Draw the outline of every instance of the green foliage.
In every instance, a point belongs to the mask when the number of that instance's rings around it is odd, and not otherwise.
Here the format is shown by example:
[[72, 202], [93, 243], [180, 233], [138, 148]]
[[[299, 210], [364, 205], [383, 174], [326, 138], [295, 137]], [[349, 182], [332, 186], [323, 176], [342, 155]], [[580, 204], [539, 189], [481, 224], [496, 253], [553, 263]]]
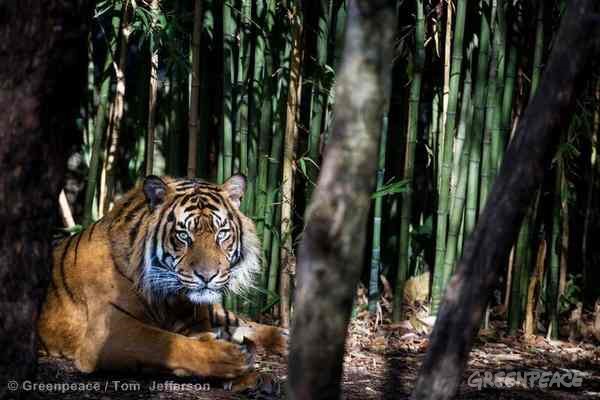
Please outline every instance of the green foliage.
[[564, 292], [559, 299], [559, 313], [564, 313], [574, 308], [578, 303], [582, 301], [582, 297], [583, 277], [581, 274], [569, 274], [565, 287]]
[[373, 199], [379, 198], [387, 196], [390, 196], [401, 193], [405, 193], [409, 191], [409, 180], [392, 180], [381, 187], [381, 189], [373, 193], [371, 197]]

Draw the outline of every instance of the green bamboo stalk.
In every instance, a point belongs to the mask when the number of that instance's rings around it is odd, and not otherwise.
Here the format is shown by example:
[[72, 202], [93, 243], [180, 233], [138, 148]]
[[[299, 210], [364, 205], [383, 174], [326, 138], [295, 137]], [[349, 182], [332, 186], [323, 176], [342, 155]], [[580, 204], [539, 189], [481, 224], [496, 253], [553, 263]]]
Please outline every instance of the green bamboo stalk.
[[131, 22], [132, 14], [130, 11], [130, 0], [124, 0], [121, 6], [121, 23], [119, 37], [119, 43], [118, 58], [115, 58], [114, 66], [116, 81], [116, 90], [109, 106], [108, 119], [106, 130], [106, 136], [108, 141], [103, 164], [100, 176], [101, 181], [100, 186], [99, 209], [102, 215], [108, 214], [112, 201], [115, 188], [116, 172], [116, 160], [122, 128], [122, 123], [124, 114], [126, 87], [126, 71], [129, 40], [132, 30]]
[[[524, 317], [524, 310], [526, 306], [526, 298], [527, 284], [532, 268], [532, 259], [530, 250], [532, 246], [533, 227], [532, 226], [537, 210], [537, 206], [531, 206], [523, 220], [515, 251], [515, 263], [513, 267], [513, 277], [511, 285], [511, 293], [509, 315], [509, 332], [514, 333], [520, 328]], [[544, 2], [539, 2], [536, 35], [536, 46], [534, 52], [534, 68], [532, 76], [532, 86], [530, 94], [530, 101], [535, 94], [541, 74], [543, 50], [544, 46], [543, 31], [543, 12]], [[538, 199], [540, 195], [538, 190]]]
[[[191, 50], [192, 66], [190, 73], [190, 105], [188, 125], [189, 126], [188, 139], [187, 177], [193, 178], [197, 176], [198, 142], [199, 129], [200, 71], [200, 55], [202, 27], [202, 15], [203, 9], [202, 4], [202, 0], [195, 0], [194, 7], [194, 21]], [[158, 9], [158, 2], [156, 6]], [[157, 0], [152, 1], [157, 2]]]
[[[268, 143], [262, 145], [264, 153], [260, 153], [261, 146], [260, 141], [267, 142], [268, 138], [261, 138], [261, 121], [263, 109], [263, 98], [269, 90], [268, 83], [265, 79], [267, 50], [265, 37], [267, 5], [265, 0], [253, 1], [251, 30], [252, 34], [252, 58], [250, 62], [254, 63], [251, 67], [252, 75], [247, 87], [250, 93], [249, 100], [248, 126], [249, 136], [248, 161], [248, 179], [251, 189], [248, 195], [246, 207], [248, 213], [255, 217], [259, 215], [257, 211], [260, 191], [259, 184], [259, 158], [268, 154]], [[259, 237], [263, 234], [259, 229]], [[266, 179], [262, 182], [266, 185]]]
[[446, 247], [446, 241], [449, 205], [449, 189], [453, 152], [453, 139], [456, 122], [456, 114], [458, 103], [463, 55], [463, 41], [465, 26], [467, 0], [457, 0], [456, 24], [453, 44], [450, 86], [443, 147], [443, 159], [441, 163], [441, 173], [442, 177], [438, 193], [438, 204], [436, 238], [436, 252], [432, 294], [432, 313], [436, 314], [443, 292], [443, 270]]
[[[333, 32], [330, 36], [330, 49], [328, 56], [328, 63], [336, 69], [339, 63], [341, 56], [341, 52], [343, 48], [344, 39], [344, 35], [347, 19], [347, 7], [346, 0], [337, 1], [338, 6], [337, 11], [334, 7], [331, 14], [332, 18], [330, 32]], [[330, 94], [334, 91], [333, 88], [329, 88], [326, 105], [325, 106], [326, 111], [325, 114], [324, 130], [322, 140], [322, 147], [326, 147], [330, 133], [331, 125], [332, 127], [333, 114], [334, 96]]]
[[[265, 0], [260, 0], [257, 4], [257, 19], [261, 25], [266, 30], [258, 32], [257, 43], [257, 53], [262, 44], [263, 52], [263, 57], [262, 61], [255, 61], [257, 63], [263, 62], [263, 73], [260, 81], [256, 80], [257, 86], [262, 86], [262, 92], [260, 97], [259, 145], [258, 143], [259, 150], [257, 186], [255, 217], [258, 235], [262, 240], [265, 223], [265, 215], [267, 192], [269, 159], [272, 131], [273, 99], [272, 98], [276, 88], [272, 78], [273, 72], [273, 45], [262, 35], [268, 32], [272, 32], [274, 24], [275, 0], [270, 0], [265, 2]], [[260, 68], [255, 63], [255, 74]], [[266, 279], [263, 279], [264, 285], [266, 288]], [[259, 79], [256, 75], [254, 79]], [[258, 60], [258, 53], [256, 59]]]
[[107, 114], [109, 99], [110, 84], [112, 79], [111, 70], [112, 59], [109, 52], [107, 55], [102, 74], [98, 103], [94, 123], [93, 143], [88, 173], [84, 204], [84, 209], [83, 226], [85, 227], [91, 224], [97, 215], [94, 209], [95, 196], [97, 187], [102, 154], [103, 134], [106, 128]]
[[249, 135], [249, 77], [253, 75], [251, 59], [252, 41], [250, 25], [252, 5], [250, 0], [241, 0], [241, 11], [237, 30], [239, 49], [238, 62], [236, 73], [235, 102], [237, 109], [235, 128], [235, 133], [237, 140], [239, 140], [239, 171], [248, 178], [247, 191], [243, 199], [241, 208], [244, 213], [251, 209], [254, 199], [254, 194], [255, 174], [250, 178], [249, 169], [249, 155], [251, 146]]
[[[521, 326], [524, 316], [523, 311], [524, 311], [521, 294], [524, 290], [522, 276], [525, 275], [529, 265], [527, 257], [528, 251], [526, 247], [530, 242], [531, 236], [529, 228], [531, 224], [527, 223], [522, 225], [519, 234], [515, 254], [510, 287], [511, 289], [508, 314], [508, 331], [510, 335], [514, 335]], [[530, 215], [525, 216], [529, 219]]]
[[235, 122], [235, 117], [233, 89], [233, 80], [235, 75], [234, 52], [236, 45], [236, 23], [232, 11], [233, 3], [229, 0], [223, 2], [223, 59], [224, 63], [223, 76], [223, 117], [222, 160], [219, 160], [218, 180], [220, 182], [232, 175], [233, 163], [233, 138]]
[[495, 61], [497, 65], [496, 84], [496, 95], [494, 99], [494, 111], [492, 121], [491, 135], [490, 170], [490, 185], [489, 189], [491, 190], [491, 184], [496, 176], [501, 162], [507, 140], [503, 136], [503, 100], [506, 69], [506, 52], [505, 37], [506, 33], [505, 24], [505, 9], [503, 0], [493, 0], [497, 2], [497, 10], [494, 35]]
[[[410, 90], [407, 141], [405, 153], [403, 179], [409, 182], [410, 190], [402, 194], [399, 241], [400, 245], [393, 305], [393, 321], [399, 321], [402, 317], [402, 305], [404, 285], [408, 276], [410, 240], [409, 236], [413, 196], [415, 195], [414, 172], [415, 151], [418, 131], [419, 109], [421, 94], [422, 78], [425, 61], [425, 22], [423, 6], [423, 0], [415, 0], [416, 11], [414, 69]], [[453, 67], [459, 78], [462, 58]], [[462, 53], [462, 43], [457, 40], [455, 49], [456, 53]], [[462, 7], [466, 7], [466, 1], [461, 0]], [[449, 131], [453, 131], [452, 125]], [[464, 25], [464, 14], [463, 16], [463, 27]], [[454, 107], [456, 108], [456, 101]]]
[[319, 0], [319, 16], [317, 30], [316, 57], [314, 68], [311, 98], [311, 118], [309, 130], [307, 155], [310, 160], [307, 164], [307, 179], [305, 195], [307, 204], [310, 200], [312, 193], [318, 174], [318, 168], [320, 141], [322, 130], [323, 121], [328, 95], [323, 84], [328, 55], [328, 40], [332, 6], [333, 0]]
[[[280, 266], [280, 250], [281, 238], [278, 232], [274, 232], [273, 238], [270, 244], [270, 251], [271, 257], [269, 261], [267, 292], [267, 304], [271, 305], [275, 305], [278, 299], [277, 288], [278, 278]], [[280, 221], [281, 217], [281, 208], [277, 207], [274, 221]]]
[[544, 43], [544, 17], [545, 1], [538, 1], [538, 12], [536, 22], [536, 39], [534, 57], [534, 73], [532, 74], [530, 98], [531, 99], [537, 90], [541, 76], [541, 71], [543, 67], [542, 61], [543, 57]]
[[453, 22], [453, 2], [447, 1], [444, 8], [446, 12], [443, 59], [443, 74], [442, 97], [442, 110], [440, 114], [439, 129], [439, 133], [437, 137], [436, 148], [436, 155], [434, 158], [437, 164], [435, 169], [437, 181], [436, 189], [440, 188], [443, 177], [441, 165], [444, 158], [444, 146], [447, 113], [450, 88], [450, 84], [452, 56]]
[[[200, 110], [198, 119], [199, 131], [197, 155], [197, 176], [205, 179], [214, 181], [216, 177], [211, 175], [212, 169], [210, 163], [211, 142], [213, 141], [213, 113], [209, 105], [213, 100], [211, 92], [211, 87], [215, 78], [214, 77], [211, 56], [201, 57], [200, 74]], [[215, 21], [216, 16], [215, 3], [220, 9], [220, 3], [214, 0], [203, 0], [203, 18], [202, 27], [205, 32], [215, 32], [216, 28]], [[219, 151], [217, 157], [223, 154]]]
[[[465, 78], [463, 82], [463, 86], [461, 98], [461, 111], [457, 133], [455, 140], [453, 162], [451, 176], [451, 193], [454, 194], [458, 182], [461, 163], [463, 162], [462, 154], [466, 149], [468, 154], [470, 150], [464, 148], [468, 132], [467, 128], [471, 126], [473, 114], [471, 111], [473, 106], [472, 97], [472, 78], [471, 67], [472, 69], [471, 55], [472, 51], [469, 51], [467, 55], [468, 59], [465, 70]], [[454, 196], [451, 196], [450, 210], [452, 210], [454, 202]], [[468, 159], [466, 165], [468, 170]], [[469, 117], [469, 121], [465, 119]]]
[[336, 45], [334, 47], [334, 61], [333, 65], [337, 66], [341, 58], [344, 40], [344, 36], [346, 27], [347, 19], [347, 0], [340, 0], [339, 3], [339, 7], [335, 13], [335, 41]]
[[[377, 303], [379, 299], [379, 276], [381, 269], [381, 233], [383, 197], [377, 197], [374, 202], [373, 234], [371, 256], [371, 263], [369, 287], [369, 302], [368, 307], [371, 314], [377, 313]], [[381, 132], [378, 155], [378, 165], [376, 183], [376, 191], [378, 191], [383, 187], [385, 175], [386, 152], [388, 129], [388, 118], [387, 115], [382, 118]]]
[[457, 176], [457, 184], [455, 189], [452, 194], [447, 244], [444, 265], [444, 273], [442, 283], [444, 287], [448, 284], [451, 275], [455, 266], [456, 259], [462, 248], [459, 236], [463, 220], [465, 203], [467, 192], [468, 168], [469, 159], [471, 148], [471, 135], [467, 136], [473, 116], [473, 107], [471, 94], [472, 90], [472, 83], [471, 74], [469, 62], [465, 72], [465, 79], [463, 85], [461, 112], [458, 132], [457, 137], [457, 143], [464, 142], [458, 147], [462, 150], [458, 154], [459, 163], [455, 165], [452, 174]]
[[[239, 150], [235, 158], [236, 153], [232, 148], [232, 157], [231, 166], [232, 172], [239, 170], [244, 176], [249, 177], [248, 158], [249, 147], [248, 128], [248, 110], [249, 106], [248, 87], [248, 78], [251, 73], [250, 53], [251, 49], [250, 42], [249, 27], [251, 12], [251, 4], [249, 0], [240, 0], [240, 9], [235, 11], [233, 18], [236, 35], [236, 47], [234, 53], [237, 58], [237, 64], [232, 67], [234, 71], [233, 75], [235, 84], [233, 88], [233, 108], [232, 112], [235, 117], [233, 126], [234, 132], [232, 147], [239, 142]], [[231, 298], [232, 309], [243, 314], [248, 314], [247, 303], [241, 296], [235, 295]], [[246, 193], [240, 207], [245, 214], [248, 210], [248, 203], [253, 201], [254, 183], [248, 182]], [[225, 161], [227, 157], [225, 152]]]
[[[248, 210], [253, 216], [256, 223], [258, 236], [262, 241], [264, 226], [264, 216], [268, 167], [267, 158], [269, 153], [271, 108], [268, 99], [271, 93], [271, 87], [270, 80], [266, 78], [271, 75], [271, 66], [270, 51], [267, 47], [265, 28], [270, 33], [272, 28], [267, 27], [267, 18], [268, 8], [265, 0], [259, 0], [254, 3], [252, 19], [258, 26], [254, 27], [253, 66], [253, 75], [249, 87], [252, 95], [249, 105], [249, 130], [250, 134], [249, 163], [249, 180], [254, 188], [253, 192], [254, 198], [248, 202]], [[258, 318], [266, 298], [260, 291], [256, 291], [253, 296], [250, 314], [254, 319]], [[266, 289], [268, 284], [266, 269], [263, 270], [258, 283], [259, 288]]]
[[561, 195], [564, 183], [564, 174], [562, 162], [557, 163], [555, 182], [554, 198], [552, 210], [553, 215], [550, 248], [550, 263], [547, 276], [546, 295], [546, 300], [549, 324], [548, 336], [552, 339], [557, 339], [559, 330], [559, 312], [558, 308], [560, 267], [560, 235], [562, 222], [561, 221]]
[[[159, 92], [161, 97], [158, 116], [163, 119], [164, 131], [161, 136], [164, 141], [166, 150], [165, 161], [165, 172], [170, 175], [175, 176], [182, 176], [186, 173], [181, 154], [181, 149], [185, 142], [183, 135], [187, 130], [187, 125], [184, 117], [189, 113], [189, 79], [187, 66], [178, 63], [174, 65], [169, 74], [166, 83]], [[181, 54], [190, 54], [190, 49], [191, 41], [189, 32], [175, 31], [174, 45]], [[176, 15], [182, 15], [189, 12], [189, 7], [187, 7], [181, 2], [175, 2], [174, 9]], [[162, 111], [162, 105], [164, 105], [164, 111]]]
[[[489, 65], [489, 71], [485, 118], [485, 126], [483, 140], [481, 172], [480, 194], [479, 199], [479, 213], [483, 209], [489, 192], [491, 187], [492, 179], [491, 173], [492, 165], [492, 132], [494, 128], [494, 120], [498, 111], [496, 106], [497, 102], [497, 94], [498, 52], [495, 39], [497, 31], [494, 26], [494, 44], [491, 47], [491, 59]], [[490, 25], [495, 26], [496, 12], [496, 4], [495, 1], [492, 7]]]
[[[478, 210], [478, 198], [480, 182], [481, 151], [485, 113], [484, 105], [487, 94], [488, 81], [487, 83], [489, 61], [490, 31], [489, 20], [485, 13], [482, 13], [479, 39], [479, 51], [475, 84], [474, 109], [474, 113], [471, 136], [472, 138], [469, 163], [468, 192], [466, 208], [464, 234], [466, 238], [472, 231], [476, 223]], [[489, 4], [489, 0], [484, 0], [485, 4]]]
[[[504, 87], [502, 105], [501, 127], [502, 131], [500, 135], [502, 149], [505, 149], [509, 140], [512, 120], [512, 113], [516, 76], [518, 54], [517, 52], [517, 48], [514, 44], [510, 44], [510, 47], [506, 70]], [[498, 163], [500, 165], [501, 158]]]
[[[590, 277], [592, 272], [591, 268], [596, 264], [590, 256], [590, 245], [593, 246], [590, 236], [590, 226], [593, 221], [591, 217], [594, 211], [596, 206], [594, 201], [596, 197], [594, 193], [598, 181], [599, 171], [598, 155], [600, 154], [600, 107], [596, 107], [593, 113], [593, 121], [591, 130], [590, 141], [591, 150], [589, 160], [587, 167], [587, 184], [586, 203], [584, 217], [584, 225], [582, 230], [581, 243], [581, 254], [583, 262], [582, 268], [583, 288], [582, 290], [584, 299], [590, 297], [591, 289], [595, 287], [595, 283]], [[596, 77], [596, 81], [592, 90], [592, 95], [597, 105], [600, 104], [600, 77]]]
[[169, 93], [171, 93], [171, 101], [170, 114], [167, 119], [168, 143], [168, 150], [167, 169], [168, 173], [174, 176], [182, 176], [185, 172], [185, 166], [182, 162], [181, 151], [184, 141], [183, 133], [186, 129], [184, 118], [182, 118], [182, 112], [186, 112], [189, 107], [189, 85], [187, 84], [188, 74], [180, 68], [175, 68], [172, 75], [169, 79], [170, 83]]
[[[264, 217], [263, 246], [263, 253], [268, 261], [268, 284], [269, 294], [267, 298], [267, 304], [272, 304], [277, 293], [276, 291], [279, 273], [279, 256], [280, 238], [277, 233], [281, 218], [276, 212], [280, 213], [278, 205], [280, 201], [278, 198], [280, 190], [283, 148], [285, 116], [287, 97], [290, 62], [292, 40], [290, 32], [287, 28], [282, 35], [284, 42], [272, 46], [273, 50], [278, 49], [277, 59], [281, 60], [276, 81], [277, 89], [271, 100], [272, 114], [272, 138], [268, 169], [266, 204]], [[269, 2], [269, 13], [274, 9], [275, 0]]]
[[[432, 104], [432, 113], [428, 139], [428, 144], [430, 149], [437, 149], [437, 141], [441, 133], [439, 128], [440, 124], [440, 92], [436, 91], [433, 95]], [[437, 184], [438, 171], [437, 162], [438, 156], [432, 156], [433, 161], [432, 164], [433, 173], [432, 174], [436, 179]]]

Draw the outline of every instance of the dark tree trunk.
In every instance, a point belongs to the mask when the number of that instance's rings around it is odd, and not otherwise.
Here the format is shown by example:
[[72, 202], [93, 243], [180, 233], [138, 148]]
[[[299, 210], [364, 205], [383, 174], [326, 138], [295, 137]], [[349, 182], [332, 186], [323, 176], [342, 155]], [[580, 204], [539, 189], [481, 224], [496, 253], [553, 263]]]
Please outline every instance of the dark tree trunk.
[[434, 329], [431, 335], [429, 348], [421, 370], [413, 396], [417, 399], [448, 399], [454, 396], [463, 374], [474, 337], [478, 330], [491, 288], [497, 281], [501, 266], [506, 265], [511, 246], [516, 240], [521, 221], [556, 151], [561, 131], [570, 121], [572, 107], [589, 61], [594, 60], [598, 51], [598, 17], [592, 12], [597, 11], [597, 2], [593, 0], [575, 0], [570, 1], [538, 91], [526, 111], [510, 146], [477, 227], [467, 242], [456, 273], [446, 290]]
[[10, 0], [0, 3], [0, 111], [0, 237], [0, 398], [5, 398], [8, 380], [22, 380], [34, 373], [36, 362], [36, 322], [39, 308], [49, 280], [51, 227], [57, 225], [57, 201], [63, 178], [69, 148], [79, 140], [75, 124], [75, 119], [84, 95], [86, 79], [88, 24], [91, 20], [91, 2], [86, 0]]
[[336, 90], [335, 121], [317, 186], [307, 213], [306, 227], [299, 251], [298, 279], [289, 363], [291, 397], [295, 399], [339, 399], [345, 338], [355, 289], [361, 271], [367, 220], [374, 183], [381, 118], [387, 98], [395, 21], [393, 2], [384, 0], [353, 0], [348, 2], [348, 22], [342, 59]]

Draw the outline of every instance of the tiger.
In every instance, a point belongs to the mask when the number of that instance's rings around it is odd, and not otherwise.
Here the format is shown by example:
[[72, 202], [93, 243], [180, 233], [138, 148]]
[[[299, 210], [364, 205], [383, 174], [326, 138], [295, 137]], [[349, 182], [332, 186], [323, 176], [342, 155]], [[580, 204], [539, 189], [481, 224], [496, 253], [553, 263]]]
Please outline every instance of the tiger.
[[123, 196], [106, 215], [82, 231], [65, 239], [54, 248], [51, 279], [38, 321], [38, 334], [42, 354], [70, 359], [81, 372], [132, 370], [168, 371], [178, 375], [190, 375], [233, 380], [254, 373], [253, 345], [270, 352], [285, 355], [287, 350], [288, 332], [278, 327], [261, 324], [242, 318], [226, 310], [221, 304], [225, 293], [241, 293], [251, 286], [260, 268], [260, 246], [254, 223], [239, 210], [246, 187], [244, 175], [233, 175], [221, 185], [198, 179], [163, 177], [151, 175]]

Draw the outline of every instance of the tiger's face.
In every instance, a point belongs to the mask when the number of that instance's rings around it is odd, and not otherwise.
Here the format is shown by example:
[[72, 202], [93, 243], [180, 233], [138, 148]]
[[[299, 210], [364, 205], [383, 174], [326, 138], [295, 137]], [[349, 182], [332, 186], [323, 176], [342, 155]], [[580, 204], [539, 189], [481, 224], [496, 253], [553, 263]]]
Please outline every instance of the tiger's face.
[[240, 213], [239, 206], [245, 187], [245, 178], [235, 174], [222, 185], [217, 185], [189, 179], [175, 180], [167, 186], [159, 177], [147, 177], [144, 186], [144, 193], [151, 209], [155, 216], [156, 226], [154, 238], [146, 244], [146, 265], [144, 271], [144, 286], [155, 296], [182, 295], [195, 303], [215, 303], [220, 301], [223, 293], [228, 290], [236, 291], [249, 284], [249, 276], [258, 264], [255, 246], [256, 239], [248, 219]]

